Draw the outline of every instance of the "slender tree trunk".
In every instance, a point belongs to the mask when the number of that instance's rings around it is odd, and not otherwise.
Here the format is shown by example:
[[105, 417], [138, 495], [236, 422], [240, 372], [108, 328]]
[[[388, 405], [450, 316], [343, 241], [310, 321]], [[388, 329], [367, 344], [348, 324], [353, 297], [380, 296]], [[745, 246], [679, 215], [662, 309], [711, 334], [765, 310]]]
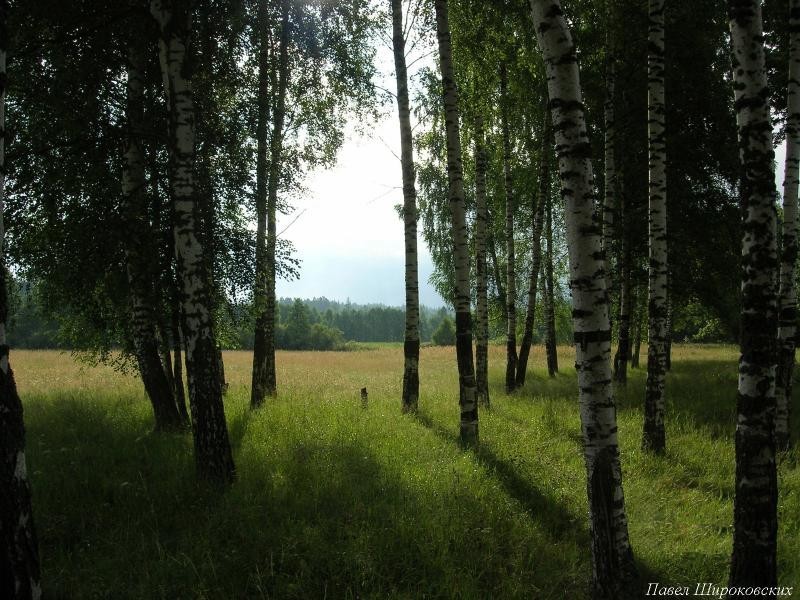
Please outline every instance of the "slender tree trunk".
[[649, 265], [648, 310], [648, 356], [643, 435], [642, 445], [644, 449], [659, 454], [665, 452], [665, 429], [664, 425], [667, 315], [667, 264], [666, 161], [664, 83], [664, 0], [649, 0], [648, 75], [648, 133], [649, 155]]
[[789, 78], [787, 91], [788, 101], [786, 133], [786, 151], [783, 196], [783, 221], [779, 297], [780, 307], [778, 337], [779, 355], [776, 377], [776, 403], [775, 436], [777, 449], [786, 451], [790, 446], [790, 412], [797, 331], [796, 323], [797, 319], [796, 267], [798, 256], [798, 194], [800, 158], [800, 0], [790, 0], [789, 30], [790, 40]]
[[558, 371], [557, 344], [556, 336], [555, 319], [554, 267], [553, 260], [554, 253], [553, 246], [552, 213], [552, 200], [548, 189], [546, 200], [546, 230], [545, 234], [547, 245], [547, 252], [545, 266], [545, 308], [546, 334], [546, 350], [548, 373], [552, 378]]
[[180, 0], [151, 0], [151, 11], [160, 28], [160, 59], [169, 111], [170, 180], [173, 203], [175, 244], [181, 278], [187, 372], [194, 438], [195, 458], [198, 474], [202, 479], [221, 484], [229, 483], [236, 477], [224, 412], [216, 341], [210, 309], [211, 301], [206, 261], [196, 226], [197, 199], [194, 178], [195, 142], [193, 101], [188, 61], [191, 24], [191, 3]]
[[617, 178], [615, 155], [615, 138], [616, 134], [615, 119], [615, 62], [611, 26], [610, 9], [607, 17], [606, 38], [607, 53], [606, 64], [606, 84], [604, 108], [605, 131], [604, 138], [604, 193], [602, 207], [602, 241], [605, 264], [605, 273], [606, 289], [609, 296], [612, 289], [612, 246], [614, 235], [614, 222], [616, 182]]
[[137, 37], [131, 43], [128, 49], [126, 114], [128, 131], [125, 137], [124, 157], [122, 178], [123, 208], [129, 233], [125, 237], [126, 268], [128, 281], [132, 331], [138, 368], [147, 394], [153, 407], [156, 429], [166, 431], [182, 429], [186, 424], [179, 414], [174, 395], [160, 355], [160, 347], [157, 334], [156, 310], [154, 302], [153, 236], [148, 218], [144, 155], [140, 139], [144, 117], [144, 47]]
[[9, 306], [7, 288], [7, 270], [4, 239], [5, 167], [5, 105], [7, 74], [6, 63], [8, 40], [7, 21], [9, 10], [8, 0], [0, 0], [0, 597], [10, 600], [37, 600], [42, 598], [38, 545], [32, 512], [30, 484], [28, 478], [25, 449], [26, 441], [22, 404], [17, 391], [14, 374], [9, 361], [9, 348], [6, 338]]
[[538, 285], [538, 278], [541, 262], [541, 243], [544, 208], [549, 195], [550, 174], [549, 170], [550, 138], [550, 124], [549, 117], [545, 115], [539, 169], [538, 196], [532, 196], [531, 208], [532, 216], [532, 230], [531, 271], [529, 281], [526, 316], [517, 367], [515, 383], [517, 387], [523, 387], [525, 381], [528, 361], [532, 344]]
[[631, 368], [635, 368], [638, 369], [640, 365], [640, 352], [642, 341], [642, 315], [643, 309], [642, 302], [639, 297], [639, 290], [637, 287], [632, 309], [632, 320], [634, 324], [633, 349], [631, 356]]
[[419, 334], [419, 297], [417, 241], [417, 215], [415, 175], [413, 156], [413, 139], [410, 118], [410, 108], [405, 51], [405, 41], [403, 27], [402, 0], [390, 0], [393, 19], [393, 44], [397, 91], [397, 98], [401, 138], [401, 158], [403, 193], [404, 202], [403, 209], [405, 244], [405, 298], [404, 369], [402, 399], [402, 412], [416, 412], [418, 403], [419, 389], [419, 375], [418, 371], [420, 343]]
[[507, 67], [503, 62], [500, 71], [500, 92], [503, 150], [503, 160], [505, 199], [506, 272], [506, 303], [507, 323], [506, 371], [505, 388], [507, 393], [512, 392], [516, 386], [517, 353], [516, 346], [516, 276], [514, 230], [514, 220], [515, 204], [511, 166], [511, 152], [510, 129], [508, 119]]
[[673, 305], [671, 292], [669, 288], [669, 277], [668, 275], [667, 294], [666, 331], [665, 344], [665, 371], [671, 371], [671, 357], [672, 335]]
[[478, 402], [490, 406], [490, 399], [488, 383], [488, 340], [489, 336], [487, 280], [488, 279], [486, 253], [486, 234], [488, 222], [488, 216], [486, 196], [486, 183], [487, 161], [483, 125], [483, 118], [479, 116], [476, 120], [475, 131], [475, 167], [476, 220], [475, 231], [476, 265], [476, 317], [477, 321], [476, 334], [476, 373], [477, 395]]
[[478, 444], [478, 409], [476, 395], [476, 385], [472, 349], [471, 314], [468, 237], [463, 182], [463, 174], [460, 141], [458, 104], [452, 53], [447, 0], [435, 0], [436, 24], [442, 79], [447, 145], [447, 163], [456, 285], [454, 302], [456, 317], [456, 348], [459, 377], [460, 433], [462, 443], [472, 446]]
[[[630, 351], [631, 305], [630, 274], [630, 258], [624, 232], [620, 239], [622, 247], [620, 254], [620, 294], [619, 330], [618, 347], [614, 363], [614, 380], [623, 384], [627, 383], [627, 368]], [[620, 197], [621, 217], [624, 221], [624, 199]]]
[[258, 67], [259, 71], [258, 88], [256, 140], [257, 144], [255, 201], [257, 226], [256, 233], [255, 276], [253, 299], [255, 315], [254, 348], [251, 387], [251, 407], [257, 407], [262, 404], [266, 395], [265, 387], [267, 360], [266, 304], [268, 272], [266, 242], [268, 193], [267, 189], [268, 171], [268, 129], [270, 121], [269, 74], [270, 63], [269, 48], [270, 31], [268, 2], [263, 0], [258, 3], [258, 18], [257, 25], [259, 44]]
[[777, 348], [777, 311], [776, 278], [778, 267], [776, 228], [775, 188], [772, 139], [761, 15], [761, 2], [757, 0], [728, 0], [729, 24], [731, 36], [735, 103], [739, 136], [741, 168], [741, 213], [743, 217], [741, 324], [741, 353], [739, 369], [736, 440], [736, 481], [734, 505], [734, 528], [730, 580], [731, 586], [775, 586], [777, 581], [776, 545], [777, 539], [777, 482], [774, 439], [776, 354]]
[[498, 302], [501, 308], [503, 321], [507, 323], [508, 317], [505, 288], [502, 282], [503, 278], [501, 272], [494, 238], [490, 224], [491, 222], [491, 214], [487, 212], [487, 243], [490, 256], [492, 263], [492, 270], [497, 291], [498, 297]]
[[561, 194], [564, 199], [570, 269], [579, 399], [587, 480], [593, 571], [593, 594], [595, 598], [617, 599], [631, 595], [636, 577], [632, 549], [629, 541], [617, 437], [616, 409], [611, 382], [610, 346], [611, 338], [600, 227], [595, 212], [590, 142], [588, 138], [575, 49], [558, 0], [531, 0], [534, 25], [545, 65], [561, 183]]
[[275, 345], [276, 279], [276, 249], [277, 239], [276, 226], [277, 196], [282, 173], [283, 135], [285, 116], [285, 106], [289, 73], [289, 41], [290, 37], [289, 0], [281, 0], [281, 29], [279, 45], [279, 65], [276, 85], [277, 89], [276, 102], [273, 112], [273, 126], [270, 142], [269, 174], [267, 188], [266, 280], [266, 290], [263, 305], [263, 312], [258, 316], [257, 335], [263, 335], [264, 356], [254, 357], [253, 386], [251, 406], [257, 407], [263, 404], [265, 396], [275, 396], [277, 392]]

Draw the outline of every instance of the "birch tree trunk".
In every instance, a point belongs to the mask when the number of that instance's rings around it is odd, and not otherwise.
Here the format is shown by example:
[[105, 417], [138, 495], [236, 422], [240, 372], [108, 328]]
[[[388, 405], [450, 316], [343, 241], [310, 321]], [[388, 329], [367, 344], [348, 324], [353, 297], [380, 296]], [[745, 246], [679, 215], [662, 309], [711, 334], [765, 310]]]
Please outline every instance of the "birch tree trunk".
[[790, 411], [797, 330], [797, 298], [795, 278], [798, 255], [798, 195], [800, 156], [800, 0], [790, 0], [789, 28], [790, 42], [789, 75], [787, 94], [788, 102], [786, 132], [786, 149], [783, 197], [783, 229], [782, 233], [779, 299], [780, 306], [778, 335], [779, 355], [776, 377], [776, 404], [775, 435], [777, 450], [787, 450], [790, 445]]
[[490, 406], [490, 398], [488, 384], [488, 346], [489, 332], [488, 309], [488, 281], [486, 247], [486, 234], [488, 222], [488, 215], [486, 193], [486, 183], [487, 159], [485, 147], [483, 119], [480, 115], [476, 118], [475, 131], [475, 146], [476, 216], [475, 235], [476, 269], [476, 317], [477, 321], [476, 334], [476, 375], [477, 397], [478, 402]]
[[180, 314], [177, 306], [172, 314], [172, 326], [174, 350], [173, 367], [173, 380], [174, 392], [179, 412], [188, 424], [190, 419], [187, 409], [186, 396], [184, 386], [182, 349], [184, 345], [182, 332], [180, 326]]
[[456, 283], [454, 303], [456, 316], [456, 348], [459, 377], [460, 437], [463, 444], [473, 446], [478, 444], [478, 413], [475, 376], [472, 349], [471, 315], [468, 238], [460, 141], [458, 102], [452, 54], [447, 0], [434, 0], [437, 34], [442, 79], [446, 134], [448, 181]]
[[144, 155], [140, 141], [144, 118], [144, 47], [135, 35], [128, 49], [126, 117], [127, 121], [122, 178], [123, 211], [128, 230], [125, 240], [126, 269], [129, 286], [132, 331], [138, 368], [154, 412], [156, 430], [168, 431], [182, 429], [186, 424], [178, 410], [173, 390], [160, 356], [160, 350], [156, 327], [156, 314], [153, 283], [155, 278], [152, 271], [154, 238], [148, 219]]
[[553, 260], [554, 253], [553, 246], [552, 213], [552, 200], [548, 189], [546, 196], [546, 227], [545, 236], [547, 244], [547, 250], [545, 266], [545, 310], [546, 332], [546, 357], [549, 376], [553, 377], [558, 371], [557, 345], [555, 323], [554, 267]]
[[538, 195], [532, 197], [531, 207], [532, 219], [531, 227], [532, 231], [531, 270], [529, 281], [526, 316], [518, 360], [515, 384], [518, 387], [523, 387], [525, 381], [528, 361], [532, 344], [538, 286], [538, 279], [541, 263], [541, 243], [544, 209], [549, 193], [549, 185], [550, 175], [549, 166], [550, 126], [549, 116], [546, 115], [543, 129], [542, 146], [540, 155]]
[[757, 0], [728, 0], [728, 7], [732, 49], [735, 105], [739, 135], [741, 170], [741, 213], [743, 217], [742, 259], [741, 338], [737, 408], [736, 449], [736, 474], [733, 546], [729, 584], [737, 586], [776, 586], [777, 486], [774, 437], [777, 324], [776, 278], [778, 267], [776, 236], [776, 216], [772, 137], [772, 125], [770, 120], [761, 15], [761, 2]]
[[[627, 248], [627, 242], [622, 235], [621, 242], [622, 248], [620, 254], [621, 259], [620, 264], [620, 297], [618, 347], [614, 363], [614, 380], [623, 384], [627, 383], [627, 368], [630, 351], [631, 305], [630, 274], [629, 264], [630, 260]], [[621, 216], [624, 215], [624, 208], [623, 199], [620, 197]]]
[[257, 398], [254, 391], [250, 402], [253, 407], [263, 404], [265, 396], [273, 396], [277, 394], [278, 384], [275, 368], [275, 249], [278, 239], [276, 228], [277, 221], [278, 189], [280, 185], [283, 159], [283, 126], [286, 116], [286, 93], [289, 83], [289, 0], [281, 0], [281, 34], [278, 51], [278, 71], [277, 82], [273, 80], [273, 86], [277, 86], [277, 93], [275, 105], [272, 115], [272, 133], [270, 137], [269, 160], [269, 178], [267, 182], [267, 233], [266, 256], [267, 263], [266, 292], [264, 298], [264, 311], [255, 318], [260, 319], [259, 326], [263, 332], [263, 346], [265, 350], [263, 358], [259, 357], [258, 374], [258, 381], [256, 381], [255, 355], [253, 359], [253, 390], [258, 389], [261, 396]]
[[0, 0], [0, 597], [12, 600], [37, 600], [42, 597], [38, 547], [32, 512], [30, 484], [28, 478], [25, 449], [25, 432], [22, 406], [9, 360], [9, 348], [6, 338], [8, 315], [7, 272], [4, 238], [5, 174], [5, 134], [6, 62], [8, 42], [7, 20], [9, 11], [8, 0]]
[[606, 265], [605, 269], [606, 289], [609, 294], [612, 288], [611, 281], [612, 246], [614, 234], [614, 219], [616, 182], [615, 139], [616, 132], [615, 125], [615, 107], [614, 103], [615, 85], [615, 68], [613, 50], [613, 35], [610, 31], [611, 19], [607, 17], [607, 35], [606, 84], [604, 110], [605, 133], [604, 138], [604, 192], [602, 208], [602, 244]]
[[516, 275], [514, 233], [514, 220], [515, 204], [511, 166], [511, 152], [510, 129], [508, 119], [507, 65], [502, 62], [500, 70], [500, 87], [501, 123], [503, 146], [503, 158], [505, 205], [506, 268], [506, 305], [507, 321], [506, 374], [505, 385], [506, 393], [512, 392], [516, 386], [517, 361], [516, 338]]
[[269, 76], [270, 63], [269, 56], [269, 7], [267, 1], [261, 0], [257, 8], [257, 25], [259, 45], [258, 67], [259, 71], [258, 78], [257, 125], [256, 138], [257, 146], [256, 169], [256, 192], [255, 197], [257, 228], [256, 233], [255, 282], [253, 296], [255, 315], [254, 348], [251, 387], [251, 407], [256, 408], [262, 405], [266, 396], [267, 362], [267, 327], [266, 318], [268, 267], [266, 244], [268, 212], [268, 131], [270, 119]]
[[575, 48], [558, 0], [531, 0], [533, 20], [545, 65], [561, 184], [561, 194], [564, 199], [570, 270], [570, 282], [581, 422], [586, 470], [592, 553], [594, 598], [614, 599], [631, 595], [636, 573], [629, 539], [617, 438], [616, 408], [611, 385], [610, 346], [611, 341], [600, 227], [595, 216], [591, 150], [586, 127]]
[[664, 85], [664, 0], [649, 0], [648, 75], [648, 136], [649, 158], [649, 231], [648, 344], [647, 376], [642, 447], [646, 450], [659, 454], [665, 452], [664, 404], [667, 305], [667, 274], [666, 163]]
[[393, 45], [397, 92], [397, 98], [401, 139], [401, 160], [403, 195], [404, 201], [403, 210], [405, 245], [405, 320], [404, 347], [404, 369], [402, 399], [402, 412], [417, 412], [419, 389], [419, 375], [418, 371], [420, 346], [419, 331], [419, 296], [417, 240], [417, 212], [414, 162], [413, 157], [413, 139], [410, 118], [410, 106], [405, 51], [405, 40], [403, 28], [402, 0], [390, 0], [393, 20]]
[[194, 177], [195, 146], [193, 101], [188, 60], [189, 41], [191, 28], [191, 3], [178, 0], [151, 0], [150, 9], [160, 28], [160, 60], [169, 112], [170, 181], [173, 204], [175, 245], [181, 282], [187, 373], [194, 439], [195, 460], [198, 474], [203, 480], [223, 484], [230, 483], [236, 477], [224, 412], [216, 342], [209, 308], [211, 300], [203, 248], [198, 236], [196, 221], [197, 204]]

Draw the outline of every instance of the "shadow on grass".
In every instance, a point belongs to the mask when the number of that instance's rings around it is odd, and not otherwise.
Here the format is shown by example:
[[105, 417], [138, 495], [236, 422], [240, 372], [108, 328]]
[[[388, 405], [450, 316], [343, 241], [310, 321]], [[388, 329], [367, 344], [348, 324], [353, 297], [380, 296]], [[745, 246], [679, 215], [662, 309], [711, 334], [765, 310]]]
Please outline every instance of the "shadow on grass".
[[[559, 540], [568, 539], [578, 547], [587, 547], [589, 542], [589, 534], [582, 517], [578, 517], [547, 496], [517, 472], [513, 463], [498, 456], [487, 442], [481, 442], [474, 454], [478, 462], [495, 475], [507, 494], [518, 502], [543, 531], [553, 538]], [[458, 437], [435, 421], [423, 411], [418, 411], [415, 418], [439, 437], [458, 446], [463, 447]]]
[[[230, 413], [231, 441], [237, 451], [238, 480], [227, 494], [206, 493], [195, 481], [190, 434], [153, 434], [149, 413], [128, 402], [85, 401], [76, 397], [29, 410], [30, 463], [33, 469], [34, 497], [48, 597], [147, 598], [151, 597], [288, 598], [391, 596], [408, 597], [526, 597], [535, 589], [539, 598], [561, 598], [568, 587], [578, 599], [583, 587], [576, 583], [575, 555], [586, 542], [586, 529], [573, 527], [565, 510], [550, 527], [554, 507], [513, 472], [513, 467], [484, 450], [480, 459], [494, 470], [524, 507], [541, 521], [544, 536], [521, 534], [515, 515], [476, 495], [469, 482], [452, 477], [446, 485], [433, 481], [422, 485], [395, 466], [393, 460], [354, 438], [296, 439], [270, 445], [262, 444], [261, 419], [251, 419], [247, 409]], [[559, 553], [552, 551], [553, 543], [567, 538]]]

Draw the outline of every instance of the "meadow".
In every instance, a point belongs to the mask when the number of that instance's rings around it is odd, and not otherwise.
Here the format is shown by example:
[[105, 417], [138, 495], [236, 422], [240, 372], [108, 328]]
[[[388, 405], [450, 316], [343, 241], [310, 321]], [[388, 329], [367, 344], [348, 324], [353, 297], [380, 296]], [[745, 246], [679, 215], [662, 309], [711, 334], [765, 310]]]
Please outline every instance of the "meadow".
[[[420, 414], [400, 416], [402, 348], [386, 346], [355, 352], [278, 352], [279, 397], [254, 414], [249, 409], [250, 352], [225, 352], [226, 373], [230, 384], [225, 403], [239, 480], [224, 495], [196, 484], [189, 434], [153, 434], [150, 409], [139, 380], [104, 367], [84, 367], [66, 354], [49, 351], [15, 351], [11, 357], [25, 409], [35, 517], [40, 541], [44, 588], [47, 598], [497, 598], [586, 599], [590, 567], [585, 485], [572, 348], [560, 348], [560, 375], [548, 379], [541, 348], [535, 348], [525, 389], [508, 396], [503, 393], [504, 348], [490, 348], [491, 407], [480, 414], [480, 449], [464, 452], [458, 444], [457, 378], [453, 348], [422, 348]], [[693, 585], [697, 582], [725, 583], [731, 548], [737, 351], [734, 347], [677, 345], [667, 383], [667, 455], [653, 458], [640, 452], [645, 370], [632, 370], [628, 387], [617, 389], [622, 464], [632, 543], [643, 582]], [[800, 450], [780, 455], [779, 581], [800, 591]], [[359, 388], [368, 387], [369, 407], [361, 409]]]

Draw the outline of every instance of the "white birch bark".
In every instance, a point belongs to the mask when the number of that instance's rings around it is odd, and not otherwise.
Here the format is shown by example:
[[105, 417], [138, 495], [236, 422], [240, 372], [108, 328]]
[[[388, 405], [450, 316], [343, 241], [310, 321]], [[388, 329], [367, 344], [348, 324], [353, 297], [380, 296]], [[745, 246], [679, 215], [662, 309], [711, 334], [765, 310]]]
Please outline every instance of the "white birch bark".
[[732, 49], [733, 87], [739, 137], [741, 169], [742, 255], [741, 348], [738, 383], [733, 548], [729, 583], [736, 586], [772, 586], [776, 585], [777, 486], [774, 437], [777, 318], [776, 278], [778, 267], [776, 235], [776, 216], [772, 136], [762, 26], [760, 0], [729, 0], [728, 7]]
[[393, 20], [393, 45], [397, 92], [397, 98], [401, 138], [401, 160], [403, 195], [404, 200], [403, 209], [405, 252], [405, 321], [404, 344], [404, 369], [402, 399], [402, 412], [415, 412], [418, 406], [419, 386], [419, 301], [417, 235], [417, 212], [412, 129], [410, 119], [410, 107], [405, 50], [405, 40], [403, 28], [402, 0], [390, 0]]
[[456, 348], [459, 377], [460, 437], [464, 445], [476, 445], [478, 441], [478, 410], [476, 394], [476, 386], [472, 346], [469, 253], [459, 125], [458, 100], [452, 54], [447, 0], [435, 0], [434, 5], [436, 17], [437, 35], [442, 79], [446, 134], [448, 182], [456, 284], [454, 303], [456, 315]]
[[611, 384], [610, 345], [610, 328], [601, 243], [601, 230], [594, 209], [595, 199], [591, 160], [591, 150], [586, 127], [575, 48], [558, 0], [531, 0], [533, 18], [538, 40], [544, 59], [561, 184], [567, 233], [580, 410], [587, 477], [592, 553], [594, 596], [600, 598], [624, 597], [634, 578], [635, 570], [628, 532], [618, 448], [616, 410]]
[[476, 205], [475, 238], [476, 266], [476, 373], [477, 395], [478, 402], [490, 406], [490, 398], [488, 386], [488, 347], [489, 331], [488, 308], [487, 236], [488, 214], [486, 188], [487, 159], [485, 146], [483, 117], [477, 116], [475, 127], [475, 162], [476, 166], [475, 183]]
[[229, 483], [236, 477], [225, 418], [216, 343], [210, 310], [210, 290], [203, 250], [198, 234], [196, 218], [197, 196], [194, 178], [195, 149], [194, 108], [188, 60], [188, 50], [191, 28], [191, 3], [180, 0], [151, 0], [150, 9], [160, 28], [159, 54], [168, 107], [169, 121], [170, 181], [173, 206], [175, 247], [181, 282], [185, 352], [197, 471], [201, 478], [217, 483]]
[[776, 378], [776, 405], [775, 434], [777, 449], [788, 450], [790, 443], [790, 412], [797, 329], [796, 325], [797, 313], [796, 266], [798, 255], [798, 195], [800, 156], [800, 0], [789, 0], [789, 33], [790, 49], [787, 94], [786, 152], [783, 191], [783, 222], [779, 292], [780, 307], [778, 336], [779, 340], [779, 357]]
[[643, 449], [662, 454], [665, 449], [664, 407], [664, 394], [666, 362], [667, 311], [667, 238], [665, 106], [664, 77], [664, 0], [649, 0], [648, 70], [648, 138], [649, 160], [649, 206], [648, 221], [649, 225], [648, 300], [648, 354], [643, 436]]

